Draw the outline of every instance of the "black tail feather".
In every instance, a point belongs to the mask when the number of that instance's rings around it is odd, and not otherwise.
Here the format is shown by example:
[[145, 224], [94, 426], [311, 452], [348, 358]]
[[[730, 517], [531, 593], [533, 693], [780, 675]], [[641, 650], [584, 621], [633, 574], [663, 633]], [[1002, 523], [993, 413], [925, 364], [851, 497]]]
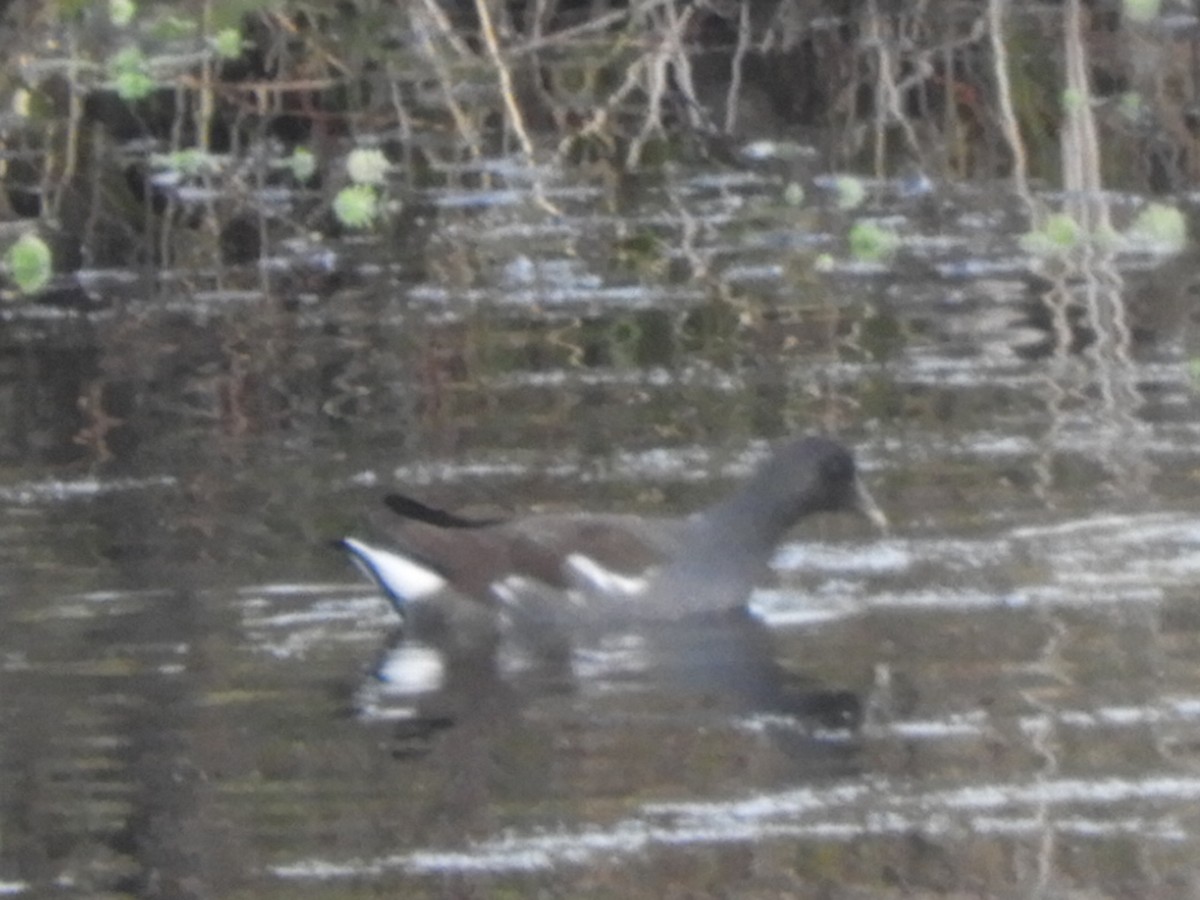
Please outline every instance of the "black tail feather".
[[393, 493], [385, 496], [382, 501], [392, 511], [405, 518], [442, 528], [461, 529], [480, 528], [499, 524], [504, 520], [500, 518], [469, 518], [457, 515], [444, 510], [432, 507], [407, 496]]

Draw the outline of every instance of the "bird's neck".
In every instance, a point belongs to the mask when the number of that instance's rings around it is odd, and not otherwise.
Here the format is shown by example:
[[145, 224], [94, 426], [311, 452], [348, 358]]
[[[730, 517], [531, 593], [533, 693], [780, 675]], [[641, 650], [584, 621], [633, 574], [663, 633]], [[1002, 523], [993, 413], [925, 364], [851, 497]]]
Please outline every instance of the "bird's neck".
[[748, 548], [761, 548], [769, 553], [797, 519], [793, 511], [781, 509], [778, 503], [763, 503], [761, 494], [752, 495], [743, 493], [728, 498], [709, 508], [704, 517], [709, 529], [717, 539], [730, 544], [740, 544]]

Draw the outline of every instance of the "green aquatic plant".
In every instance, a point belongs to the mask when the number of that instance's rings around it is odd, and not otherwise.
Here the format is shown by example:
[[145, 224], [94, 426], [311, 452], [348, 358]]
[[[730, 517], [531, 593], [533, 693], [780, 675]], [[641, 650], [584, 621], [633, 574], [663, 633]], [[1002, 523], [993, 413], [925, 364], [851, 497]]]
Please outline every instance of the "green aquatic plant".
[[129, 25], [132, 21], [136, 14], [137, 10], [136, 4], [130, 0], [109, 0], [108, 7], [108, 13], [110, 21], [115, 25], [122, 27]]
[[44, 288], [49, 281], [52, 274], [52, 254], [47, 244], [35, 234], [27, 233], [10, 246], [4, 257], [4, 263], [13, 281], [22, 293], [34, 293]]
[[846, 210], [852, 210], [862, 205], [866, 197], [866, 188], [861, 179], [848, 175], [841, 175], [836, 177], [834, 184], [839, 208]]
[[1123, 15], [1130, 20], [1138, 22], [1149, 22], [1159, 15], [1161, 7], [1161, 0], [1123, 0], [1122, 7]]
[[346, 171], [353, 183], [339, 191], [334, 200], [333, 210], [338, 221], [346, 227], [358, 229], [369, 227], [381, 214], [381, 197], [379, 188], [384, 184], [391, 165], [382, 150], [371, 148], [357, 148], [346, 156]]
[[1082, 236], [1082, 229], [1078, 222], [1069, 215], [1060, 213], [1049, 217], [1043, 227], [1042, 231], [1054, 246], [1066, 249], [1078, 244]]
[[148, 31], [156, 40], [169, 41], [191, 38], [201, 31], [200, 23], [193, 18], [169, 13], [155, 20]]
[[1061, 96], [1061, 101], [1063, 109], [1067, 112], [1075, 112], [1081, 110], [1087, 101], [1085, 97], [1079, 90], [1069, 88], [1063, 90]]
[[899, 235], [893, 230], [870, 220], [856, 222], [849, 232], [849, 243], [852, 256], [860, 262], [886, 262], [895, 254], [900, 244]]
[[906, 334], [899, 317], [884, 310], [877, 310], [861, 319], [858, 334], [858, 344], [873, 361], [881, 362], [899, 356], [906, 344]]
[[15, 116], [21, 118], [28, 118], [31, 114], [33, 110], [33, 95], [30, 90], [23, 88], [18, 88], [13, 92], [10, 103], [10, 112]]
[[377, 149], [358, 148], [348, 154], [346, 164], [347, 171], [352, 181], [359, 185], [379, 185], [383, 183], [390, 168], [390, 164], [383, 152]]
[[1108, 251], [1137, 250], [1159, 253], [1174, 253], [1182, 249], [1188, 240], [1186, 219], [1180, 211], [1164, 204], [1149, 204], [1123, 233], [1118, 233], [1105, 223], [1090, 233], [1073, 217], [1065, 213], [1058, 213], [1047, 217], [1040, 227], [1023, 235], [1019, 242], [1026, 252], [1043, 257], [1064, 256], [1082, 246]]
[[333, 211], [339, 222], [348, 228], [361, 229], [370, 226], [379, 214], [379, 200], [376, 190], [373, 186], [364, 184], [355, 184], [342, 189], [336, 196], [333, 203]]
[[666, 249], [661, 238], [649, 230], [633, 232], [616, 244], [616, 262], [625, 268], [646, 276], [662, 275], [666, 267]]
[[150, 158], [151, 165], [157, 168], [169, 170], [186, 177], [195, 177], [202, 174], [215, 172], [219, 167], [219, 160], [215, 155], [196, 148], [187, 148], [165, 154], [152, 154]]
[[300, 183], [308, 182], [316, 172], [317, 164], [314, 154], [306, 148], [298, 146], [284, 162], [291, 172], [293, 177]]
[[1146, 114], [1146, 105], [1141, 94], [1135, 91], [1125, 91], [1119, 96], [1117, 108], [1121, 116], [1129, 122], [1137, 122]]
[[1084, 238], [1083, 229], [1075, 219], [1064, 213], [1057, 213], [1048, 217], [1038, 229], [1026, 233], [1020, 240], [1020, 244], [1026, 252], [1039, 256], [1052, 256], [1065, 254], [1080, 245]]
[[631, 367], [638, 365], [638, 352], [644, 336], [639, 319], [633, 314], [617, 317], [606, 330], [605, 341], [611, 359], [614, 365]]
[[1179, 210], [1164, 204], [1152, 203], [1141, 211], [1126, 233], [1126, 237], [1133, 243], [1162, 249], [1168, 252], [1176, 252], [1184, 247], [1187, 241], [1187, 225], [1185, 217]]
[[220, 30], [210, 41], [212, 47], [219, 57], [227, 60], [239, 58], [243, 48], [243, 40], [241, 30], [231, 27]]
[[149, 68], [145, 57], [141, 50], [135, 47], [128, 47], [116, 53], [109, 65], [109, 73], [112, 86], [120, 98], [127, 101], [136, 101], [146, 97], [156, 89], [156, 82], [149, 72]]

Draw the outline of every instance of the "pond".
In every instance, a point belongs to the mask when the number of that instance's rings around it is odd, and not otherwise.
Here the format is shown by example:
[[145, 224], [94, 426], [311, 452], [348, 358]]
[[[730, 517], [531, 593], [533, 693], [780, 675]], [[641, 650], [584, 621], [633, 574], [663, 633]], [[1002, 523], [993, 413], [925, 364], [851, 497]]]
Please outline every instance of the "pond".
[[[788, 175], [751, 161], [735, 168], [676, 171], [622, 188], [581, 175], [548, 189], [559, 217], [530, 207], [523, 192], [429, 190], [405, 240], [351, 238], [322, 248], [280, 247], [278, 269], [87, 274], [87, 308], [13, 302], [3, 309], [0, 594], [0, 893], [22, 896], [986, 896], [1190, 896], [1197, 883], [1200, 720], [1200, 537], [1194, 255], [1112, 250], [1060, 271], [1027, 252], [1023, 201], [999, 186], [865, 182], [864, 211], [900, 237], [886, 261], [855, 261], [835, 188], [815, 181], [803, 206], [784, 197]], [[886, 535], [845, 516], [807, 521], [786, 540], [750, 606], [770, 634], [770, 656], [793, 679], [800, 712], [782, 716], [725, 690], [719, 665], [700, 685], [662, 676], [630, 635], [604, 634], [574, 646], [567, 667], [454, 660], [437, 689], [423, 690], [387, 674], [446, 665], [436, 650], [404, 641], [394, 610], [327, 544], [345, 534], [384, 539], [383, 494], [399, 489], [450, 509], [688, 512], [721, 495], [765, 456], [768, 441], [803, 432], [833, 433], [855, 449], [866, 482], [893, 524]], [[1140, 197], [1109, 193], [1101, 199], [1122, 228], [1145, 206]]]

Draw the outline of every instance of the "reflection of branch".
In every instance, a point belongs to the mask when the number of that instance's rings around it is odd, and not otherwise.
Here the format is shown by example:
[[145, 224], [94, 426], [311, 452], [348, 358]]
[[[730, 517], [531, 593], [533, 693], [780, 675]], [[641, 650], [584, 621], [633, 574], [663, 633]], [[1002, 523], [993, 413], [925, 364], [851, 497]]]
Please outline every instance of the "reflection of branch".
[[[1065, 210], [1077, 224], [1081, 238], [1077, 247], [1060, 258], [1051, 289], [1042, 298], [1050, 313], [1053, 328], [1055, 368], [1047, 373], [1051, 422], [1046, 441], [1043, 476], [1049, 478], [1064, 414], [1086, 422], [1089, 430], [1085, 454], [1100, 462], [1124, 491], [1144, 489], [1150, 470], [1144, 454], [1145, 425], [1137, 416], [1144, 401], [1137, 384], [1137, 371], [1130, 354], [1131, 336], [1123, 292], [1125, 283], [1116, 267], [1113, 249], [1104, 242], [1110, 223], [1109, 202], [1103, 191], [1100, 149], [1092, 106], [1080, 0], [1067, 0], [1064, 13], [1065, 94], [1061, 151]], [[1080, 328], [1091, 334], [1091, 342], [1080, 354], [1087, 362], [1083, 365], [1070, 365]], [[1072, 326], [1067, 313], [1082, 308], [1082, 321]], [[1064, 401], [1070, 396], [1079, 399], [1077, 407], [1067, 411]], [[1006, 120], [1012, 115], [1009, 107], [1004, 109]]]
[[125, 423], [125, 419], [112, 416], [105, 407], [105, 383], [99, 379], [93, 379], [86, 383], [77, 400], [77, 407], [88, 423], [72, 437], [73, 443], [92, 449], [95, 453], [97, 462], [105, 462], [114, 458], [108, 443], [108, 436]]
[[697, 247], [699, 237], [701, 233], [701, 225], [691, 211], [674, 190], [668, 190], [667, 196], [671, 203], [673, 210], [679, 214], [679, 233], [676, 240], [677, 250], [681, 257], [687, 260], [692, 268], [690, 276], [693, 281], [703, 280], [709, 275], [710, 262]]
[[[1030, 748], [1043, 763], [1034, 776], [1038, 782], [1054, 781], [1062, 771], [1063, 742], [1058, 725], [1061, 718], [1052, 701], [1031, 690], [1023, 690], [1021, 697], [1041, 714], [1036, 719], [1040, 726], [1030, 732]], [[1036, 871], [1033, 896], [1044, 896], [1054, 877], [1058, 843], [1058, 831], [1055, 824], [1048, 792], [1039, 792], [1037, 799], [1033, 802], [1031, 812], [1037, 824]], [[1044, 617], [1050, 631], [1034, 669], [1056, 679], [1059, 684], [1071, 684], [1062, 651], [1068, 632], [1066, 625], [1056, 613], [1046, 609]]]
[[1048, 423], [1038, 455], [1033, 464], [1036, 481], [1034, 492], [1048, 506], [1054, 505], [1051, 490], [1055, 480], [1054, 462], [1067, 416], [1068, 402], [1076, 392], [1072, 392], [1071, 357], [1073, 338], [1068, 312], [1073, 297], [1061, 272], [1056, 275], [1049, 289], [1040, 297], [1049, 312], [1052, 338], [1051, 361], [1043, 371], [1044, 398]]
[[1123, 292], [1125, 283], [1109, 254], [1086, 266], [1085, 296], [1089, 321], [1096, 334], [1096, 339], [1088, 354], [1094, 365], [1097, 387], [1101, 404], [1097, 412], [1101, 459], [1117, 477], [1113, 480], [1125, 492], [1134, 492], [1146, 489], [1153, 468], [1143, 451], [1147, 426], [1137, 416], [1145, 401], [1138, 385], [1138, 371], [1130, 354], [1132, 337]]
[[622, 84], [610, 94], [606, 102], [597, 108], [590, 118], [576, 133], [565, 138], [560, 142], [555, 155], [561, 158], [565, 156], [570, 146], [583, 138], [600, 132], [607, 123], [612, 111], [630, 94], [640, 85], [640, 75], [646, 64], [645, 57], [638, 57], [627, 69]]

